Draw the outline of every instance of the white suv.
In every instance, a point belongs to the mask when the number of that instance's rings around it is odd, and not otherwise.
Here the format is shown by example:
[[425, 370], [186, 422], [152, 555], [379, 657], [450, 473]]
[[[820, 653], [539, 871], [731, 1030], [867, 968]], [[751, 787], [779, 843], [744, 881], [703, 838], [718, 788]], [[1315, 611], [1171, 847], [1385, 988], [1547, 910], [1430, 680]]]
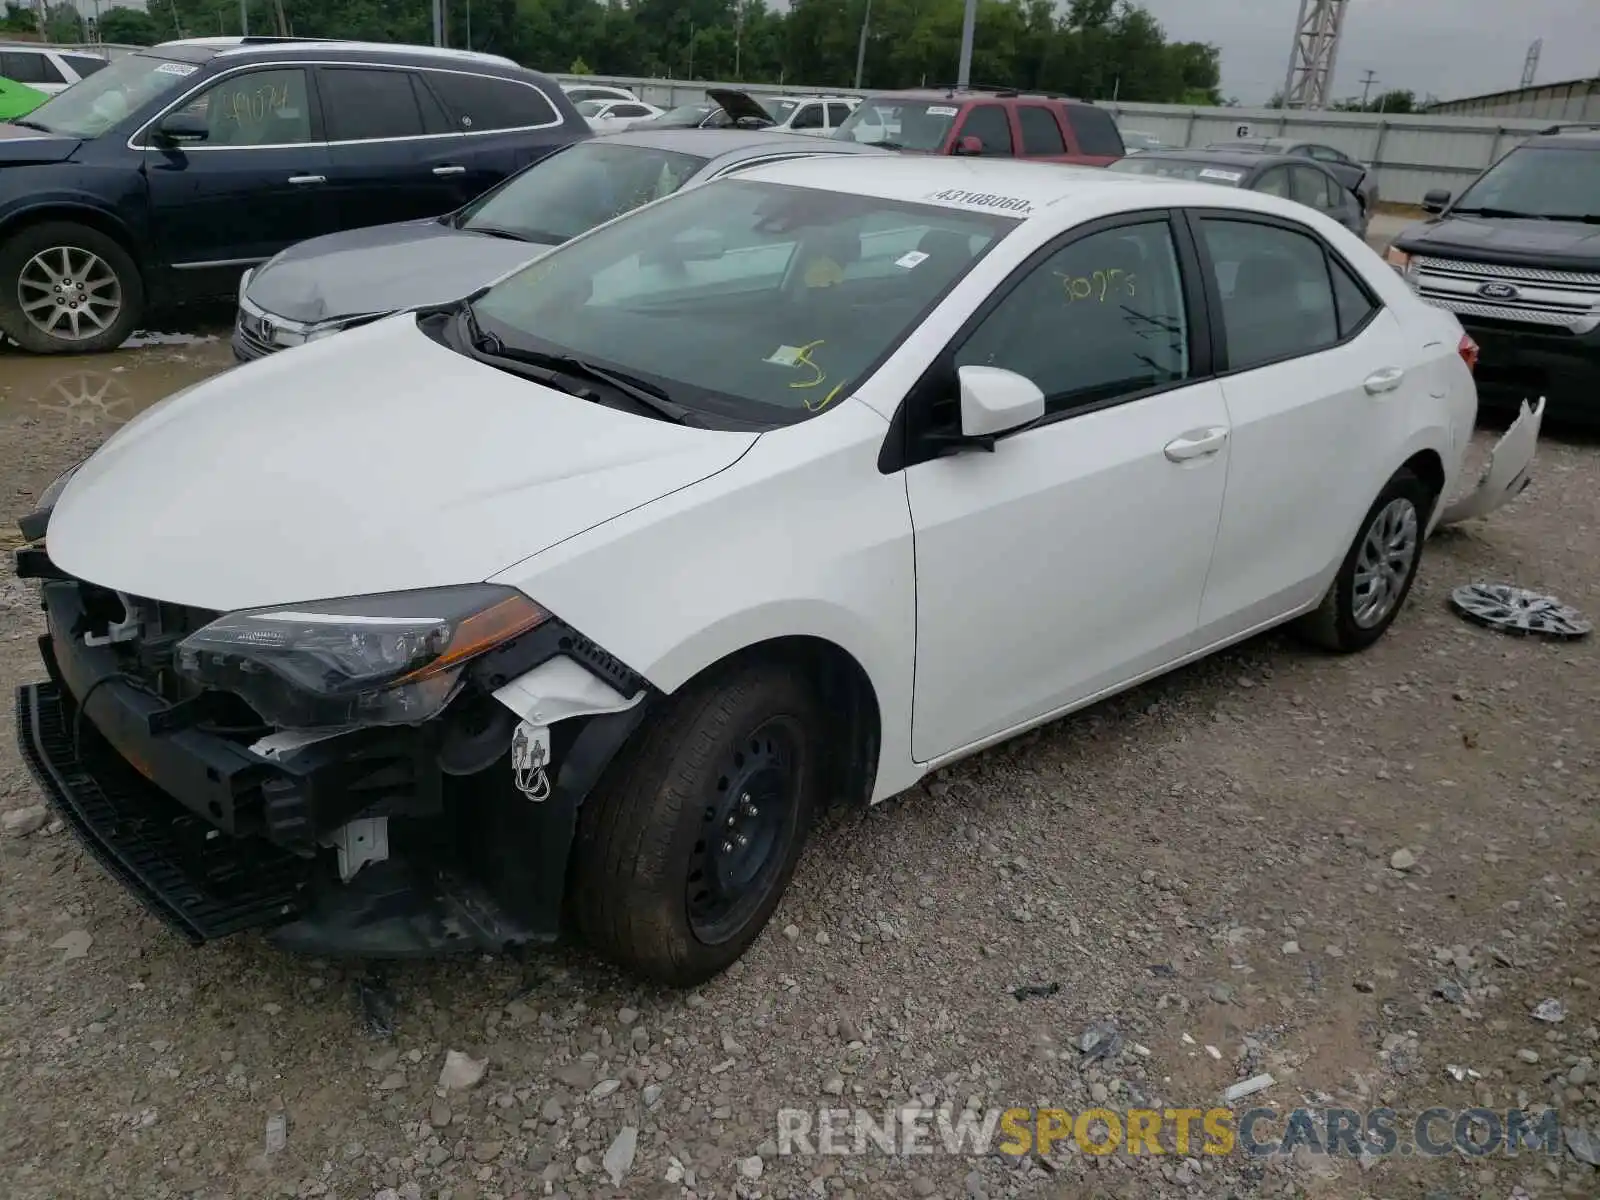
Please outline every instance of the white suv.
[[825, 96], [821, 97], [802, 97], [780, 96], [760, 100], [761, 105], [771, 113], [778, 129], [786, 131], [828, 138], [853, 111], [860, 102], [858, 97]]
[[92, 53], [37, 45], [0, 43], [0, 77], [24, 84], [52, 96], [108, 65], [108, 59]]

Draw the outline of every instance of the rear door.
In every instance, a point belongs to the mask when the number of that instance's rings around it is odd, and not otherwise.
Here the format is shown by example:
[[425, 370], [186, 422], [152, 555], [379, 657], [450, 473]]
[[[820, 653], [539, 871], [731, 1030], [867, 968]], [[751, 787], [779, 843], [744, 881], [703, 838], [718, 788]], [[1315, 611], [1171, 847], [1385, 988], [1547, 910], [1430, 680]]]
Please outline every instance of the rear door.
[[1014, 109], [1017, 122], [1022, 157], [1062, 161], [1071, 158], [1055, 106], [1020, 102]]
[[179, 290], [191, 294], [223, 294], [234, 288], [240, 270], [298, 242], [332, 229], [327, 191], [328, 157], [309, 72], [305, 67], [252, 67], [223, 76], [166, 112], [185, 111], [206, 121], [208, 140], [197, 145], [166, 147], [150, 139], [154, 121], [132, 140], [143, 151], [157, 261], [180, 272]]
[[372, 65], [326, 65], [317, 68], [317, 80], [329, 149], [329, 196], [335, 228], [344, 229], [436, 216], [461, 206], [473, 197], [465, 135], [451, 130], [444, 112], [413, 70]]
[[1291, 220], [1234, 212], [1206, 211], [1189, 214], [1211, 298], [1222, 327], [1222, 387], [1232, 430], [1228, 482], [1218, 537], [1200, 614], [1200, 641], [1208, 643], [1243, 632], [1315, 600], [1384, 480], [1373, 476], [1374, 441], [1387, 437], [1388, 412], [1399, 414], [1428, 380], [1408, 369], [1414, 358], [1399, 322], [1309, 228]]
[[1291, 191], [1293, 199], [1318, 211], [1358, 233], [1360, 224], [1359, 212], [1356, 208], [1354, 198], [1332, 174], [1315, 167], [1298, 165], [1291, 168]]
[[590, 134], [588, 128], [570, 127], [552, 100], [533, 82], [461, 71], [427, 68], [421, 75], [446, 112], [452, 128], [464, 134], [468, 169], [463, 181], [464, 190], [473, 196], [567, 143]]
[[845, 102], [833, 101], [826, 104], [828, 133], [838, 129], [853, 111], [853, 106]]
[[1114, 121], [1108, 113], [1090, 104], [1080, 102], [1064, 106], [1078, 146], [1078, 161], [1091, 165], [1107, 165], [1125, 156], [1125, 146]]

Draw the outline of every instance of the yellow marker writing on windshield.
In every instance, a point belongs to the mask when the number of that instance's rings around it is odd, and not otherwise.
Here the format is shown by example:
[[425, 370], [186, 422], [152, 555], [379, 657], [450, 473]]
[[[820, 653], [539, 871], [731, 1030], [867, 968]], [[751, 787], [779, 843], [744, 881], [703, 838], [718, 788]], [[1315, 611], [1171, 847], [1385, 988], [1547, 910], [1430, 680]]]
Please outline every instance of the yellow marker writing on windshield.
[[842, 281], [844, 276], [842, 267], [831, 258], [821, 257], [812, 260], [806, 267], [804, 281], [806, 288], [819, 288], [831, 286]]
[[789, 383], [788, 387], [801, 389], [814, 388], [824, 382], [826, 378], [825, 372], [813, 361], [810, 355], [813, 349], [824, 344], [824, 340], [819, 339], [798, 348], [792, 356], [794, 367], [804, 366], [809, 368], [816, 374], [809, 380]]

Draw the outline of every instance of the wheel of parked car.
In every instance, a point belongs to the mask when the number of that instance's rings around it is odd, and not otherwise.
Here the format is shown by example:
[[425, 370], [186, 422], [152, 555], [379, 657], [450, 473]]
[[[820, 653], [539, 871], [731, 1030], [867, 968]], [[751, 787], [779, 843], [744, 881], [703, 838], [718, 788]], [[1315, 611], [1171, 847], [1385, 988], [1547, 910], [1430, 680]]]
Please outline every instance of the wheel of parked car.
[[572, 870], [572, 910], [578, 929], [593, 949], [625, 968], [666, 984], [691, 986], [719, 973], [742, 954], [767, 922], [796, 865], [819, 796], [822, 719], [816, 699], [794, 674], [771, 664], [749, 663], [712, 675], [676, 697], [613, 766], [582, 808]]
[[1396, 618], [1412, 586], [1421, 560], [1422, 544], [1428, 520], [1437, 497], [1410, 469], [1402, 469], [1390, 479], [1365, 517], [1360, 530], [1321, 606], [1297, 623], [1297, 629], [1309, 642], [1341, 654], [1365, 649], [1377, 641]]
[[38, 353], [91, 353], [114, 349], [132, 333], [144, 307], [144, 287], [135, 261], [114, 239], [93, 228], [73, 222], [49, 222], [29, 227], [0, 244], [0, 330], [27, 350]]

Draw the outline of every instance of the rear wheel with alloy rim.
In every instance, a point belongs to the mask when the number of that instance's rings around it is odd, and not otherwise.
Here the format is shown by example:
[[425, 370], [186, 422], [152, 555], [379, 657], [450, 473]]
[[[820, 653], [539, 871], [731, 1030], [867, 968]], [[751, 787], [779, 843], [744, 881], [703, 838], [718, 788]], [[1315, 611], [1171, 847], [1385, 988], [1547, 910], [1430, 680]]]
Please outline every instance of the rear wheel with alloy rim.
[[132, 333], [145, 305], [142, 282], [133, 259], [114, 239], [95, 229], [72, 222], [48, 222], [23, 229], [0, 245], [0, 330], [27, 350], [38, 353], [94, 353], [116, 348]]
[[815, 698], [794, 673], [775, 664], [750, 662], [717, 673], [673, 696], [624, 749], [581, 809], [571, 875], [570, 907], [578, 930], [594, 950], [630, 971], [659, 982], [690, 987], [720, 972], [743, 954], [769, 920], [794, 870], [818, 799], [822, 717]]
[[1316, 645], [1339, 652], [1353, 652], [1374, 644], [1395, 619], [1408, 596], [1420, 564], [1424, 533], [1437, 496], [1411, 470], [1403, 469], [1390, 479], [1368, 512], [1333, 583], [1319, 608], [1298, 622], [1295, 629]]

